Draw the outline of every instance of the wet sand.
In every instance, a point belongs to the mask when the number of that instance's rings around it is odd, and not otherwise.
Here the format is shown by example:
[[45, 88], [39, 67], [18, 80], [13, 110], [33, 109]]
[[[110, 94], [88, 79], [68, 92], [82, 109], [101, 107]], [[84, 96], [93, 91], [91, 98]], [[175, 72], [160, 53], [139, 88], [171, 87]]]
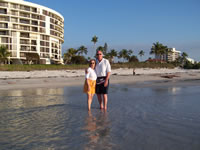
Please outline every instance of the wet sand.
[[[63, 83], [64, 88], [55, 88], [56, 85], [50, 84], [46, 84], [46, 88], [30, 88], [30, 84], [27, 89], [9, 90], [0, 91], [0, 140], [1, 150], [16, 149], [28, 149], [32, 150], [39, 149], [43, 150], [52, 149], [66, 150], [67, 149], [80, 149], [87, 150], [91, 149], [100, 150], [130, 150], [134, 149], [139, 150], [181, 150], [185, 149], [200, 150], [200, 145], [199, 141], [200, 137], [200, 113], [199, 104], [200, 106], [199, 96], [200, 80], [189, 80], [182, 82], [176, 80], [166, 79], [161, 77], [157, 81], [157, 75], [155, 81], [138, 82], [128, 83], [127, 79], [134, 79], [133, 76], [112, 76], [112, 83], [117, 83], [110, 86], [109, 92], [108, 111], [99, 110], [99, 106], [96, 95], [94, 98], [91, 111], [87, 111], [86, 95], [81, 91], [83, 87], [73, 84], [76, 83], [80, 84], [76, 77], [72, 80], [67, 79], [66, 81], [71, 82], [73, 86], [65, 86]], [[139, 76], [141, 81], [149, 77]], [[47, 83], [46, 79], [41, 79], [42, 84]], [[121, 83], [125, 80], [128, 84]], [[26, 85], [31, 81], [28, 79]], [[54, 79], [54, 84], [57, 83]], [[35, 87], [40, 86], [36, 84]], [[24, 82], [27, 80], [21, 80]]]

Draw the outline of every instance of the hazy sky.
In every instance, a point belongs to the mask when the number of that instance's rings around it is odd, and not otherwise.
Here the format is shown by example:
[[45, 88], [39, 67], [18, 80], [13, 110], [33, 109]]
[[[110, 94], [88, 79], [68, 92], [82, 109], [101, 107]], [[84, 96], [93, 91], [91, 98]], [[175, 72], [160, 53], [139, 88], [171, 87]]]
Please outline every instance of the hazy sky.
[[71, 47], [77, 48], [84, 44], [91, 52], [94, 44], [90, 41], [95, 34], [99, 38], [98, 41], [97, 46], [103, 46], [106, 41], [110, 49], [115, 49], [118, 51], [124, 48], [133, 50], [136, 56], [140, 50], [145, 50], [145, 58], [150, 57], [149, 53], [153, 43], [158, 41], [164, 45], [171, 47], [175, 47], [177, 50], [188, 53], [188, 56], [200, 62], [200, 0], [56, 0], [25, 0], [27, 1], [35, 3], [54, 9], [63, 15], [65, 19], [65, 42], [63, 45], [64, 51]]

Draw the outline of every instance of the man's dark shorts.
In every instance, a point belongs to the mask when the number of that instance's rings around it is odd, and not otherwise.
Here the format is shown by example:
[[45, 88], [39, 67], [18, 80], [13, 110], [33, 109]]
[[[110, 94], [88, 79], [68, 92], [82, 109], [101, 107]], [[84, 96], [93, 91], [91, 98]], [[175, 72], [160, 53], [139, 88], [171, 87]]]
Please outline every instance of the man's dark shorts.
[[106, 77], [98, 77], [96, 81], [96, 94], [108, 94], [109, 85], [109, 81], [108, 79], [108, 83], [107, 87], [104, 87], [104, 84]]

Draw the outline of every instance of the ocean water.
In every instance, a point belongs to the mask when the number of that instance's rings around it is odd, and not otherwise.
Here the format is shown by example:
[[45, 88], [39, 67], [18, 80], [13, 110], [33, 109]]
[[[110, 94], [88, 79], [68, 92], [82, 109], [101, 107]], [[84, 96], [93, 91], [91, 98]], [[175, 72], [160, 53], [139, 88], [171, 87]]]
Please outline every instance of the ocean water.
[[117, 150], [199, 150], [200, 148], [200, 85], [178, 86], [175, 83], [167, 86], [159, 86], [137, 87], [134, 85], [110, 85], [109, 94], [108, 111], [100, 111], [96, 96], [93, 98], [92, 109], [89, 113], [87, 110], [86, 96], [82, 91], [82, 87], [49, 88], [27, 89], [22, 90], [0, 91], [0, 150], [65, 150], [69, 149], [78, 150], [88, 150], [92, 149], [99, 150], [108, 150], [110, 149]]

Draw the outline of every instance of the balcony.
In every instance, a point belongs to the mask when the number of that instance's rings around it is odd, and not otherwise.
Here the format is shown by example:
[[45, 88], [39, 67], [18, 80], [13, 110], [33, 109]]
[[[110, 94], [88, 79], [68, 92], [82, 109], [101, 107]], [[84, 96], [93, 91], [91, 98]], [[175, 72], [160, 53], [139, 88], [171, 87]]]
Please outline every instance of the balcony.
[[7, 14], [7, 9], [4, 9], [0, 8], [0, 14]]
[[0, 21], [9, 21], [10, 20], [9, 17], [6, 17], [0, 16]]
[[0, 28], [8, 28], [8, 24], [6, 23], [0, 23]]
[[26, 24], [30, 24], [30, 21], [29, 20], [21, 19], [20, 18], [20, 23]]
[[20, 37], [27, 38], [29, 38], [29, 36], [30, 38], [29, 33], [20, 33]]
[[0, 29], [0, 35], [9, 35], [9, 32], [7, 31], [1, 31]]
[[30, 24], [34, 25], [38, 25], [38, 21], [32, 21], [32, 23]]
[[36, 32], [38, 32], [38, 28], [37, 27], [33, 27], [32, 26], [31, 31]]
[[30, 31], [30, 27], [26, 26], [20, 26], [20, 30]]
[[20, 49], [22, 51], [30, 51], [30, 46], [21, 46]]
[[20, 16], [23, 17], [30, 18], [30, 14], [26, 13], [20, 13]]
[[20, 39], [20, 44], [30, 44], [29, 40]]
[[0, 6], [4, 7], [8, 7], [8, 3], [4, 2], [0, 2]]
[[21, 10], [30, 11], [30, 7], [28, 6], [26, 6], [20, 5], [20, 8]]

